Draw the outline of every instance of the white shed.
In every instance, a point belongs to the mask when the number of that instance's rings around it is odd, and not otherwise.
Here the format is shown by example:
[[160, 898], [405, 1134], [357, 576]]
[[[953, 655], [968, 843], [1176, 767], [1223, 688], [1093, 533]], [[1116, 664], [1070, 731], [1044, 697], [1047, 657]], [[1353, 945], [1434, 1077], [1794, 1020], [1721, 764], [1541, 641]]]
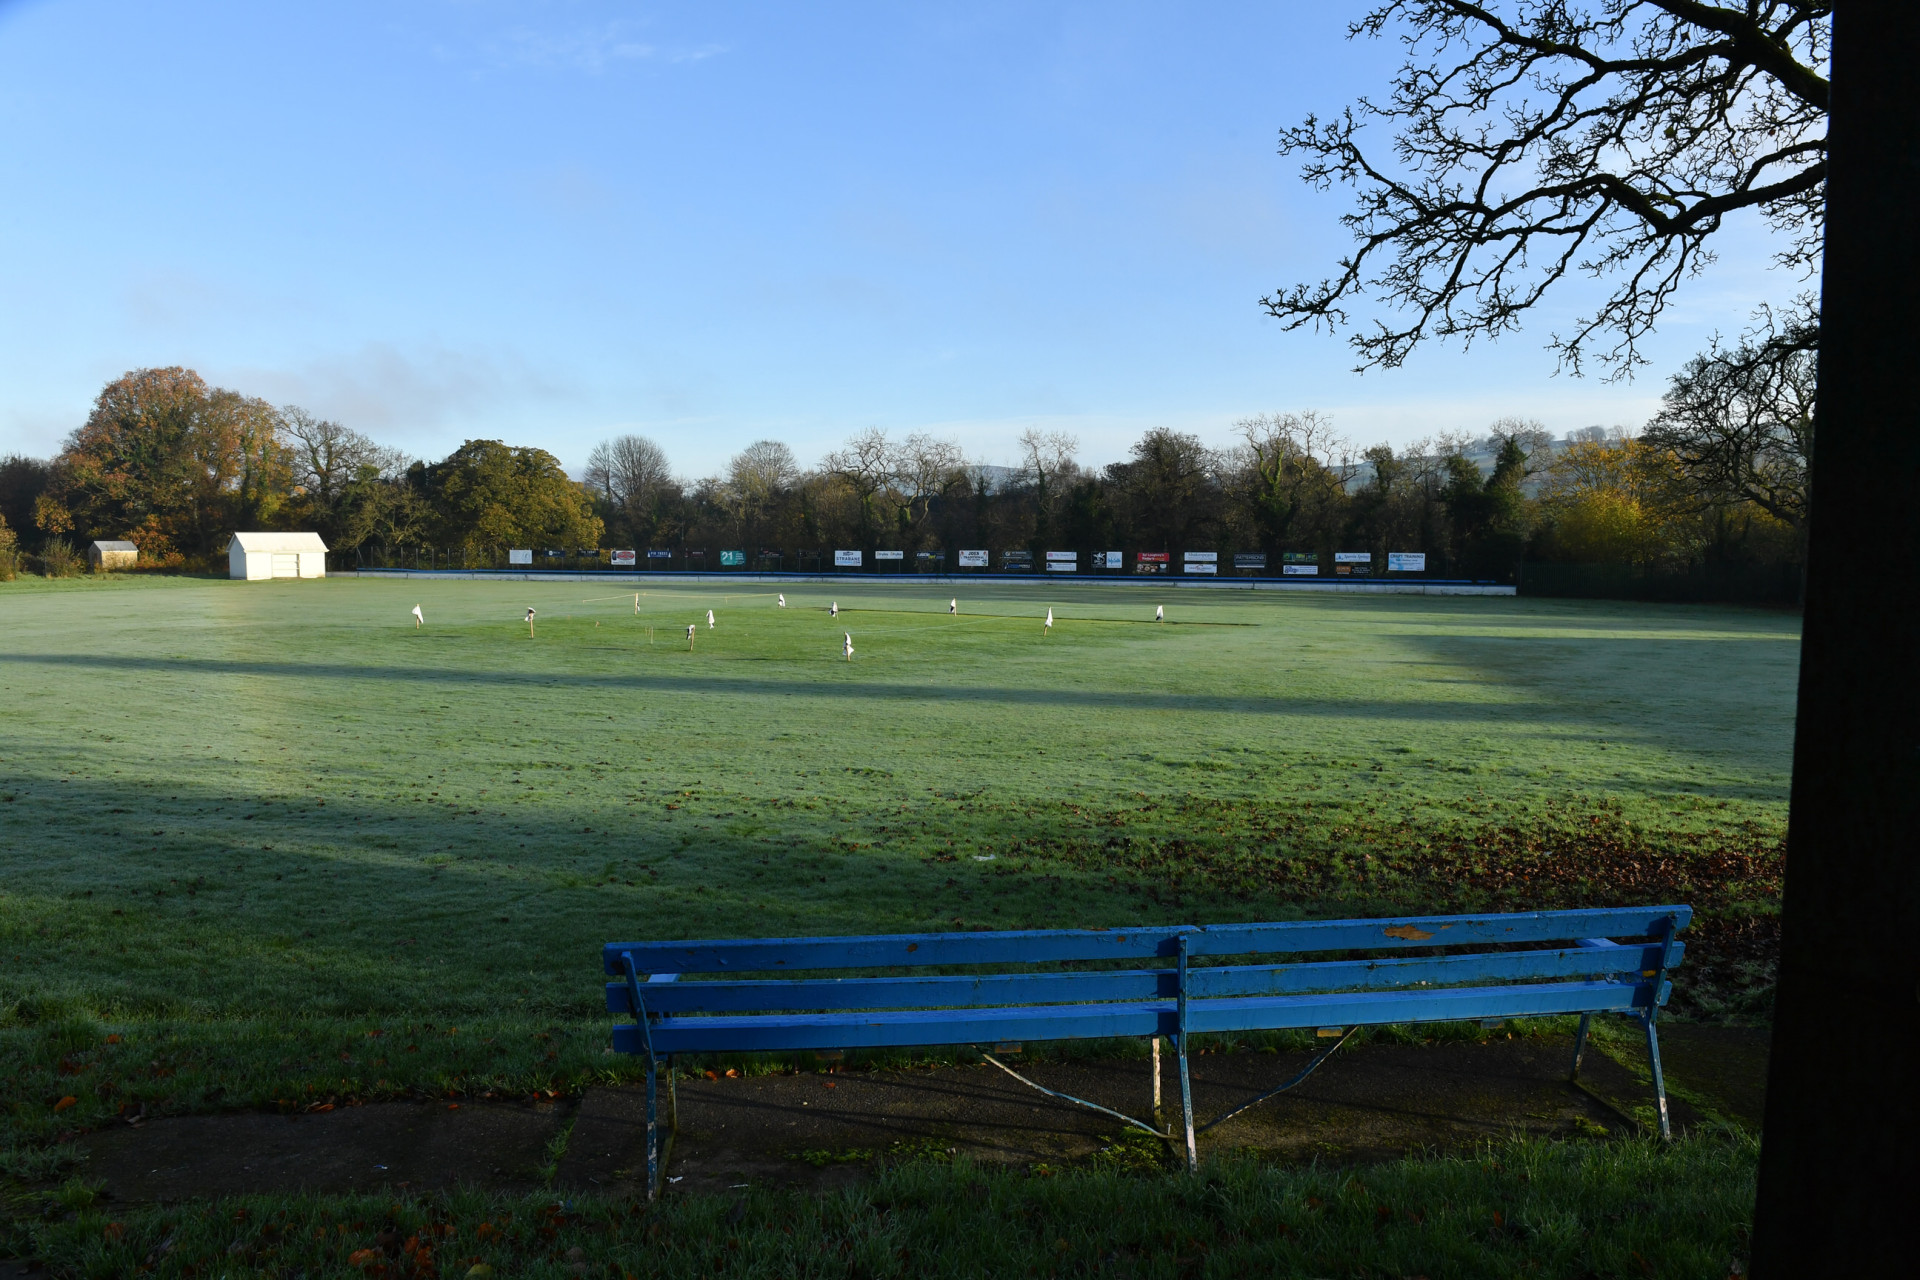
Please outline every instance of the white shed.
[[321, 578], [325, 576], [326, 547], [318, 534], [311, 532], [239, 532], [234, 534], [229, 549], [230, 577], [234, 579], [257, 580], [284, 578]]

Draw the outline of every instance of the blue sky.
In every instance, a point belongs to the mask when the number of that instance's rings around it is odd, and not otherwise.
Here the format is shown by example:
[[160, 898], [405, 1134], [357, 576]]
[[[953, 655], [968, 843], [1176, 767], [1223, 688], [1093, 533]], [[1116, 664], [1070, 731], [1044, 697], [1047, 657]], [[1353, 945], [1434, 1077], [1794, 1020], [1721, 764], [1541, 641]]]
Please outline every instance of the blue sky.
[[1346, 245], [1340, 196], [1309, 192], [1274, 150], [1279, 128], [1379, 89], [1395, 48], [1345, 42], [1340, 4], [672, 5], [415, 0], [311, 5], [0, 0], [0, 451], [52, 454], [106, 380], [134, 367], [185, 363], [220, 385], [306, 407], [429, 458], [481, 435], [549, 448], [575, 468], [595, 441], [628, 430], [653, 436], [688, 476], [711, 473], [752, 439], [784, 438], [808, 462], [863, 427], [951, 435], [980, 461], [1005, 462], [1027, 426], [1072, 431], [1087, 463], [1113, 461], [1144, 428], [1170, 425], [1225, 444], [1237, 417], [1317, 407], [1361, 445], [1530, 416], [1555, 429], [1644, 421], [1667, 374], [1715, 332], [1737, 333], [1756, 300], [1789, 296], [1757, 229], [1739, 227], [1660, 333], [1652, 370], [1626, 386], [1557, 376], [1543, 340], [1589, 298], [1571, 289], [1526, 332], [1484, 349], [1426, 348], [1403, 370], [1355, 375], [1341, 340], [1280, 330], [1256, 305], [1274, 287], [1323, 275]]

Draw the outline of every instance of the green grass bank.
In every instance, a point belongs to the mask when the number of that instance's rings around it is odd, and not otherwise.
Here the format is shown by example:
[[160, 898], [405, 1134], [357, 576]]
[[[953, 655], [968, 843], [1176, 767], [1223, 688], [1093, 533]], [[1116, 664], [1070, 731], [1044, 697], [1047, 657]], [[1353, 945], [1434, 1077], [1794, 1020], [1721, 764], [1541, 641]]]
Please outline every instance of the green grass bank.
[[1798, 619], [1761, 610], [1527, 599], [1339, 598], [1055, 585], [985, 588], [948, 615], [949, 591], [905, 587], [774, 590], [617, 590], [611, 584], [363, 581], [249, 583], [143, 578], [0, 585], [0, 1065], [17, 1081], [5, 1120], [16, 1172], [64, 1133], [119, 1114], [433, 1092], [559, 1090], [632, 1070], [605, 1054], [596, 949], [613, 938], [1112, 925], [1688, 899], [1701, 908], [1678, 1010], [1696, 1016], [1764, 1014], [1777, 901], [1798, 646]]

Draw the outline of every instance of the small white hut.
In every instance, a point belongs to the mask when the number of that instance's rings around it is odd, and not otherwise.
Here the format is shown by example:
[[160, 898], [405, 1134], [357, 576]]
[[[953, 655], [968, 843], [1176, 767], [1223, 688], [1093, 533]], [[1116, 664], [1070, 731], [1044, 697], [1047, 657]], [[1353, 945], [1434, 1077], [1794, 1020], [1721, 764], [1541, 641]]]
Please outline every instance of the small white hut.
[[133, 542], [122, 540], [96, 540], [90, 544], [87, 552], [91, 570], [101, 572], [136, 568], [137, 563], [137, 547]]
[[261, 580], [284, 578], [324, 578], [326, 547], [318, 534], [311, 532], [239, 532], [234, 534], [229, 549], [230, 577], [234, 579]]

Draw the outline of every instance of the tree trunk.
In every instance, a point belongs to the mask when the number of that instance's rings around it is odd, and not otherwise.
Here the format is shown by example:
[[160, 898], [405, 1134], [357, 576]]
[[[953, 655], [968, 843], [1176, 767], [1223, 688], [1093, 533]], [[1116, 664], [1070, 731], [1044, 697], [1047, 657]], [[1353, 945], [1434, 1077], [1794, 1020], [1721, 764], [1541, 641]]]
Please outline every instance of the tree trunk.
[[1764, 1279], [1915, 1274], [1911, 1218], [1917, 1150], [1915, 1064], [1920, 1061], [1920, 876], [1920, 686], [1913, 609], [1920, 595], [1920, 326], [1920, 102], [1911, 76], [1920, 59], [1920, 7], [1909, 0], [1841, 2], [1835, 20], [1829, 182], [1809, 549], [1781, 956], [1754, 1238], [1753, 1276]]

